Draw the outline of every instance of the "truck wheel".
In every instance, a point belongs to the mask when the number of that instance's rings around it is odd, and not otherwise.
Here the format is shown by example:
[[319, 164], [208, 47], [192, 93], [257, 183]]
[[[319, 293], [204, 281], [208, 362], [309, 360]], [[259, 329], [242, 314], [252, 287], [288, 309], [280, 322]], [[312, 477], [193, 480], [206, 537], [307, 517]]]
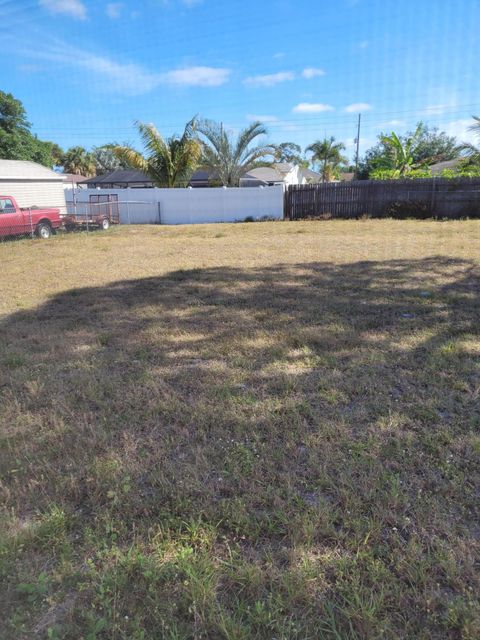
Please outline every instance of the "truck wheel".
[[39, 238], [44, 239], [48, 239], [51, 237], [52, 233], [52, 229], [50, 225], [48, 223], [44, 222], [39, 224], [36, 229], [36, 233]]
[[108, 230], [110, 226], [110, 222], [108, 218], [104, 218], [101, 222], [101, 229], [104, 230]]

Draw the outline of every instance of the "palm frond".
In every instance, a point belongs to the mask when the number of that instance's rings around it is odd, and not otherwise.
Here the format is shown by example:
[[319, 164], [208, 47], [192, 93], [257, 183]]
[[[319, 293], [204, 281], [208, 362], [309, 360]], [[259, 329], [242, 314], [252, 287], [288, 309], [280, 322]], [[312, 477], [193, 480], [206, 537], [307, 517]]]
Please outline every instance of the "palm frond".
[[221, 124], [208, 120], [201, 120], [197, 126], [197, 132], [201, 135], [202, 157], [202, 164], [217, 175], [222, 184], [229, 186], [237, 185], [241, 176], [247, 171], [252, 168], [252, 164], [257, 160], [268, 155], [273, 155], [273, 145], [258, 145], [252, 148], [251, 144], [257, 137], [266, 133], [265, 127], [259, 122], [253, 123], [240, 132], [236, 140], [225, 130]]
[[123, 146], [116, 146], [112, 148], [112, 149], [116, 157], [126, 162], [131, 167], [140, 171], [146, 171], [147, 169], [148, 163], [145, 159], [140, 153], [129, 147]]

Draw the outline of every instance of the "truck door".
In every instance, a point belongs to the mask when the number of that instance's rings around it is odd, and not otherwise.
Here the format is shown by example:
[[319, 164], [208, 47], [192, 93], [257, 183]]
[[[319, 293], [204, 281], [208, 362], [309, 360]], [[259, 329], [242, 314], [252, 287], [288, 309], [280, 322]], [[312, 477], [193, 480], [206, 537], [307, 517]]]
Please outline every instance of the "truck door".
[[22, 234], [26, 231], [24, 223], [24, 217], [22, 211], [16, 208], [12, 200], [7, 197], [0, 197], [0, 236], [5, 236]]

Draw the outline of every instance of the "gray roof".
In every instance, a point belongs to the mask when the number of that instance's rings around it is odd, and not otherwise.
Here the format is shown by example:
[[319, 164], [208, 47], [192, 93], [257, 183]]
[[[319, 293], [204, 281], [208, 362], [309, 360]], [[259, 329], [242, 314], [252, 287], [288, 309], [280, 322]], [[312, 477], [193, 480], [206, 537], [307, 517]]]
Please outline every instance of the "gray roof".
[[213, 170], [201, 167], [195, 171], [190, 178], [189, 183], [191, 186], [195, 186], [199, 185], [204, 186], [208, 186], [210, 182], [219, 181], [219, 177], [217, 172]]
[[63, 181], [63, 176], [44, 166], [34, 162], [19, 160], [10, 160], [0, 159], [0, 179], [29, 180], [43, 180], [48, 181], [57, 180], [61, 182]]
[[83, 181], [82, 184], [101, 184], [124, 183], [152, 183], [152, 179], [142, 172], [133, 170], [115, 170], [115, 171], [99, 176], [89, 178]]
[[243, 176], [242, 177], [242, 181], [252, 180], [261, 182], [265, 183], [276, 182], [284, 182], [284, 176], [280, 173], [273, 167], [260, 167], [253, 169]]
[[301, 174], [309, 181], [313, 182], [322, 180], [322, 175], [319, 173], [308, 168], [302, 167], [301, 170]]
[[432, 165], [431, 164], [429, 168], [433, 174], [441, 173], [445, 169], [454, 169], [458, 166], [462, 159], [463, 158], [454, 158], [456, 159], [445, 161], [439, 162]]

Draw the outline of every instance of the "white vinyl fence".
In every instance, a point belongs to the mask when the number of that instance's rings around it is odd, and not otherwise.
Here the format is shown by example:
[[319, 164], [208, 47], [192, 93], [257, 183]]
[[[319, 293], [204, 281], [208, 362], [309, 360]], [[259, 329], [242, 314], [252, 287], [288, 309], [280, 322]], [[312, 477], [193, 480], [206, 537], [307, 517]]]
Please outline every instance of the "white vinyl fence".
[[266, 218], [283, 219], [284, 192], [282, 185], [260, 188], [191, 188], [165, 189], [155, 188], [125, 189], [88, 189], [70, 190], [66, 192], [67, 205], [70, 212], [74, 213], [73, 197], [76, 197], [77, 209], [85, 208], [85, 204], [91, 202], [90, 196], [109, 195], [117, 195], [121, 224], [186, 224], [243, 221], [248, 217], [259, 219]]

